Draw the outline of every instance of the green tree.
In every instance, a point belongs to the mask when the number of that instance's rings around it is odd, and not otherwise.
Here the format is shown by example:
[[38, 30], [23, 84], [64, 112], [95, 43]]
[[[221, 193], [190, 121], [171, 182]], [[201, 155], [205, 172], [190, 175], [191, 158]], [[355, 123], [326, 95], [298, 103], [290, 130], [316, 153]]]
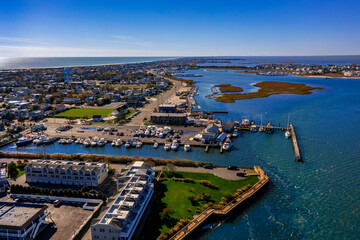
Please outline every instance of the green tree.
[[12, 162], [8, 164], [8, 174], [10, 178], [16, 178], [18, 174], [18, 170], [15, 163], [13, 162]]
[[160, 217], [163, 222], [169, 221], [171, 217], [171, 216], [174, 212], [175, 211], [169, 208], [164, 208], [162, 212], [160, 213]]

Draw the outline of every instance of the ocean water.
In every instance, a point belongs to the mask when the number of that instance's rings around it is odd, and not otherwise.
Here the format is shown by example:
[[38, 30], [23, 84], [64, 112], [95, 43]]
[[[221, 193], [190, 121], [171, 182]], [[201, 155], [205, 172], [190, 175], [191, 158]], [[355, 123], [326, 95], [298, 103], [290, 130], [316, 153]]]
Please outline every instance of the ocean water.
[[[238, 215], [230, 218], [214, 226], [212, 230], [205, 230], [198, 238], [203, 240], [272, 239], [360, 239], [360, 165], [359, 161], [360, 151], [360, 79], [340, 79], [310, 78], [290, 76], [260, 76], [255, 74], [237, 73], [231, 70], [198, 69], [186, 72], [202, 74], [203, 77], [193, 78], [199, 87], [199, 94], [195, 97], [202, 109], [230, 111], [228, 113], [215, 116], [222, 119], [241, 119], [244, 115], [259, 122], [262, 116], [263, 123], [270, 121], [275, 125], [281, 124], [283, 126], [287, 125], [288, 114], [296, 129], [304, 163], [295, 162], [291, 141], [284, 138], [284, 132], [279, 131], [272, 135], [248, 132], [242, 133], [234, 142], [232, 151], [221, 154], [216, 150], [210, 150], [207, 154], [201, 149], [195, 149], [190, 153], [182, 152], [165, 152], [161, 149], [155, 150], [150, 146], [144, 146], [139, 150], [135, 149], [115, 148], [109, 145], [103, 148], [85, 148], [81, 146], [56, 144], [38, 148], [32, 146], [18, 149], [11, 145], [4, 147], [2, 151], [83, 153], [94, 153], [114, 155], [131, 155], [170, 158], [184, 158], [199, 161], [211, 161], [218, 165], [233, 165], [246, 166], [259, 165], [269, 176], [271, 181], [267, 189], [260, 199], [256, 201]], [[213, 84], [226, 83], [241, 87], [248, 91], [257, 90], [251, 85], [256, 82], [269, 80], [305, 83], [312, 86], [321, 86], [324, 90], [316, 90], [310, 95], [295, 95], [283, 94], [262, 98], [237, 101], [236, 103], [222, 103], [205, 97]]]
[[175, 57], [36, 57], [32, 58], [28, 57], [26, 58], [0, 58], [0, 69], [8, 69], [31, 68], [58, 67], [83, 66], [92, 65], [115, 64], [132, 63], [152, 61], [163, 60], [174, 58]]

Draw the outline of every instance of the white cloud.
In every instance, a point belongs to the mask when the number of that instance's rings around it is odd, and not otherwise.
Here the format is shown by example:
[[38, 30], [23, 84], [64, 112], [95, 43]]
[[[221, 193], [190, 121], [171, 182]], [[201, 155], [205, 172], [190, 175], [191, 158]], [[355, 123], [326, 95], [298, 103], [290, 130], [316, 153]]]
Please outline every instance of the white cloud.
[[116, 35], [111, 37], [115, 39], [126, 40], [131, 40], [136, 38], [134, 36], [122, 35]]
[[25, 38], [17, 37], [8, 37], [0, 36], [0, 42], [4, 42], [17, 43], [24, 43], [41, 44], [50, 44], [47, 42], [45, 42], [38, 39]]

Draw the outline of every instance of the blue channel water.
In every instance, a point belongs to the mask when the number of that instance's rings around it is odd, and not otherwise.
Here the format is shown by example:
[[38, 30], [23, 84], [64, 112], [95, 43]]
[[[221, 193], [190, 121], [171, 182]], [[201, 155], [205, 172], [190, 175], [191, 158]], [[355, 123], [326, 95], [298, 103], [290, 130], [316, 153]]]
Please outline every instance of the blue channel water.
[[[43, 149], [48, 153], [60, 152], [67, 153], [93, 153], [113, 155], [131, 155], [167, 158], [184, 158], [199, 161], [211, 161], [218, 165], [234, 165], [245, 166], [258, 165], [269, 175], [271, 182], [261, 199], [252, 204], [238, 216], [223, 222], [210, 231], [205, 231], [201, 236], [201, 240], [236, 239], [360, 239], [360, 166], [359, 162], [360, 150], [360, 79], [338, 79], [310, 78], [290, 76], [261, 76], [253, 74], [237, 73], [231, 70], [208, 70], [200, 69], [186, 72], [202, 74], [203, 77], [193, 78], [199, 87], [199, 94], [195, 97], [202, 109], [229, 111], [229, 114], [220, 114], [216, 116], [222, 119], [239, 119], [243, 116], [260, 121], [261, 113], [263, 122], [272, 121], [274, 125], [287, 125], [288, 113], [296, 129], [304, 163], [295, 162], [291, 141], [285, 139], [284, 132], [277, 132], [272, 135], [246, 132], [241, 134], [234, 142], [232, 151], [222, 154], [214, 150], [205, 153], [202, 149], [195, 149], [189, 153], [181, 151], [175, 152], [165, 152], [161, 149], [155, 150], [150, 146], [143, 146], [141, 150], [134, 149], [114, 148], [110, 145], [100, 148], [86, 148], [75, 145], [49, 145]], [[227, 83], [244, 88], [246, 92], [255, 90], [253, 83], [270, 80], [297, 82], [325, 88], [321, 90], [316, 90], [310, 95], [295, 95], [283, 94], [262, 98], [238, 101], [234, 103], [222, 103], [205, 97], [214, 84]], [[15, 149], [13, 144], [0, 149], [4, 151], [18, 151], [33, 152], [42, 151], [42, 148], [30, 147]]]

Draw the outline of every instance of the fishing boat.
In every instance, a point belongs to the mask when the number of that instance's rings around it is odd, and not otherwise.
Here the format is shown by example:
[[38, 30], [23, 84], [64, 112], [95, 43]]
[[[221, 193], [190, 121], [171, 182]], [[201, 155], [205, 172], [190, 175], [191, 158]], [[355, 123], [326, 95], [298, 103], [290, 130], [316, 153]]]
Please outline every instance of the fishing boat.
[[185, 145], [184, 146], [184, 151], [188, 152], [191, 151], [191, 146], [187, 144]]
[[164, 146], [164, 150], [167, 151], [169, 151], [171, 147], [171, 144], [170, 143], [166, 143]]
[[20, 137], [16, 143], [15, 143], [17, 147], [20, 147], [25, 146], [33, 142], [34, 138], [30, 137], [21, 137], [21, 139]]
[[174, 140], [172, 144], [171, 145], [171, 149], [175, 151], [178, 149], [179, 143], [178, 145], [177, 140]]
[[250, 131], [252, 132], [256, 132], [258, 128], [257, 129], [257, 125], [254, 124], [250, 126]]
[[269, 122], [266, 127], [265, 130], [266, 133], [270, 134], [274, 133], [274, 128], [271, 124], [271, 122]]
[[229, 151], [230, 150], [232, 146], [232, 142], [231, 142], [230, 138], [227, 138], [224, 143], [222, 147], [224, 149], [222, 150]]

